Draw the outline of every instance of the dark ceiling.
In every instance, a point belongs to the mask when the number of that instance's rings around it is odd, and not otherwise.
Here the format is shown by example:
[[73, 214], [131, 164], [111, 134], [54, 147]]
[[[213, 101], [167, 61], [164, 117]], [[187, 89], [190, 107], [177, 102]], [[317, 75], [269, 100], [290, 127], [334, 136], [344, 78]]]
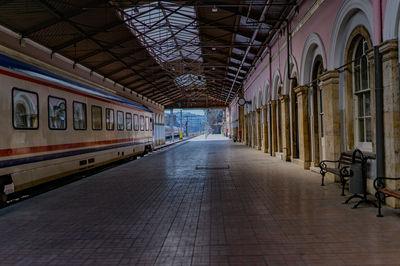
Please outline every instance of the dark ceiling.
[[269, 42], [296, 5], [296, 0], [257, 1], [237, 0], [226, 1], [218, 0], [169, 1], [71, 0], [0, 0], [0, 24], [20, 34], [24, 38], [29, 38], [70, 59], [132, 90], [168, 107], [178, 107], [189, 108], [226, 106], [241, 88], [242, 83]]

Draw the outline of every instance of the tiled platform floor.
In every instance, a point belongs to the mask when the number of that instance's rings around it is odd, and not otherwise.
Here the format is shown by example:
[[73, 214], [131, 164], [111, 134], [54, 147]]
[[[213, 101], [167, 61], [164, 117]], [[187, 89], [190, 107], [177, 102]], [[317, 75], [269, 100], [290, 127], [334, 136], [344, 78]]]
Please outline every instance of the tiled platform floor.
[[279, 161], [253, 149], [225, 140], [221, 137], [209, 136], [206, 142], [202, 136], [187, 143], [120, 166], [47, 193], [0, 210], [0, 265], [79, 265], [83, 264], [92, 265], [259, 265], [365, 265], [369, 264], [400, 265], [400, 210], [384, 209], [385, 219], [375, 218], [376, 209], [368, 206], [353, 210], [350, 205], [343, 205], [339, 189], [334, 183], [321, 188], [319, 175], [303, 170], [292, 164]]

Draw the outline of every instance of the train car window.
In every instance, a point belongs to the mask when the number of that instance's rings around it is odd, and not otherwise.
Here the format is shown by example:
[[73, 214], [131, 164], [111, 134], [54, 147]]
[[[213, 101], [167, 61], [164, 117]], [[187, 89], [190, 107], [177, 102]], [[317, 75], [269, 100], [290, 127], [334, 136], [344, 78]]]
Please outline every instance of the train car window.
[[99, 106], [92, 105], [91, 107], [92, 123], [92, 129], [95, 130], [101, 130], [102, 128], [102, 108]]
[[73, 103], [73, 119], [74, 129], [77, 130], [86, 130], [87, 128], [87, 114], [86, 105], [87, 104], [75, 101]]
[[13, 125], [15, 129], [37, 129], [39, 126], [39, 122], [38, 95], [37, 93], [15, 88], [13, 88], [12, 92], [13, 108], [12, 113], [13, 111]]
[[150, 123], [149, 128], [150, 126], [150, 131], [153, 131], [153, 118], [150, 118]]
[[133, 119], [134, 130], [137, 131], [139, 130], [139, 119], [137, 114], [134, 114], [134, 121]]
[[144, 116], [141, 115], [140, 118], [140, 130], [143, 131], [144, 131]]
[[117, 129], [120, 131], [124, 130], [124, 113], [121, 111], [117, 111]]
[[130, 113], [126, 113], [126, 130], [131, 131], [132, 129], [132, 114]]
[[55, 130], [62, 130], [66, 129], [67, 125], [66, 124], [66, 101], [65, 99], [52, 96], [48, 96], [48, 124], [50, 129]]
[[114, 120], [114, 110], [112, 109], [106, 108], [106, 129], [109, 130], [114, 130], [115, 125]]
[[148, 131], [149, 131], [149, 117], [146, 116], [145, 119], [145, 130]]

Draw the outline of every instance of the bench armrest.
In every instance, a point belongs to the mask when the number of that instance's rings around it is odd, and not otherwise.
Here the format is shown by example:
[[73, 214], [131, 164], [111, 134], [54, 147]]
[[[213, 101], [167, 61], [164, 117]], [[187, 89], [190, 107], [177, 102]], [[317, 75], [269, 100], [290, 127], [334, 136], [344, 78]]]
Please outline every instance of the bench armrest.
[[383, 177], [377, 177], [374, 181], [373, 185], [377, 192], [380, 188], [381, 189], [385, 188], [385, 182], [383, 181], [388, 180], [400, 180], [400, 178]]
[[326, 174], [327, 170], [325, 170], [329, 167], [327, 167], [327, 163], [340, 163], [340, 160], [324, 160], [319, 163], [320, 170], [321, 168], [321, 172], [325, 172]]
[[351, 174], [350, 166], [344, 166], [340, 168], [340, 173], [341, 183], [345, 183], [347, 181], [343, 178], [347, 177], [351, 177], [352, 173]]

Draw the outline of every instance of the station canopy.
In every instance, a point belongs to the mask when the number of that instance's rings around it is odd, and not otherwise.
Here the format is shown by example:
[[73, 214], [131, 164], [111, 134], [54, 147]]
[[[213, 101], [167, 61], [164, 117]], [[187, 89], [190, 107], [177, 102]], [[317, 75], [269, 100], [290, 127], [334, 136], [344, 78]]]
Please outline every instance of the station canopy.
[[54, 53], [58, 53], [123, 86], [134, 93], [138, 93], [169, 108], [173, 107], [186, 108], [222, 107], [230, 103], [241, 89], [244, 81], [265, 49], [286, 22], [286, 18], [297, 8], [295, 0], [229, 0], [179, 1], [71, 0], [0, 0], [0, 24], [5, 27], [50, 49]]

